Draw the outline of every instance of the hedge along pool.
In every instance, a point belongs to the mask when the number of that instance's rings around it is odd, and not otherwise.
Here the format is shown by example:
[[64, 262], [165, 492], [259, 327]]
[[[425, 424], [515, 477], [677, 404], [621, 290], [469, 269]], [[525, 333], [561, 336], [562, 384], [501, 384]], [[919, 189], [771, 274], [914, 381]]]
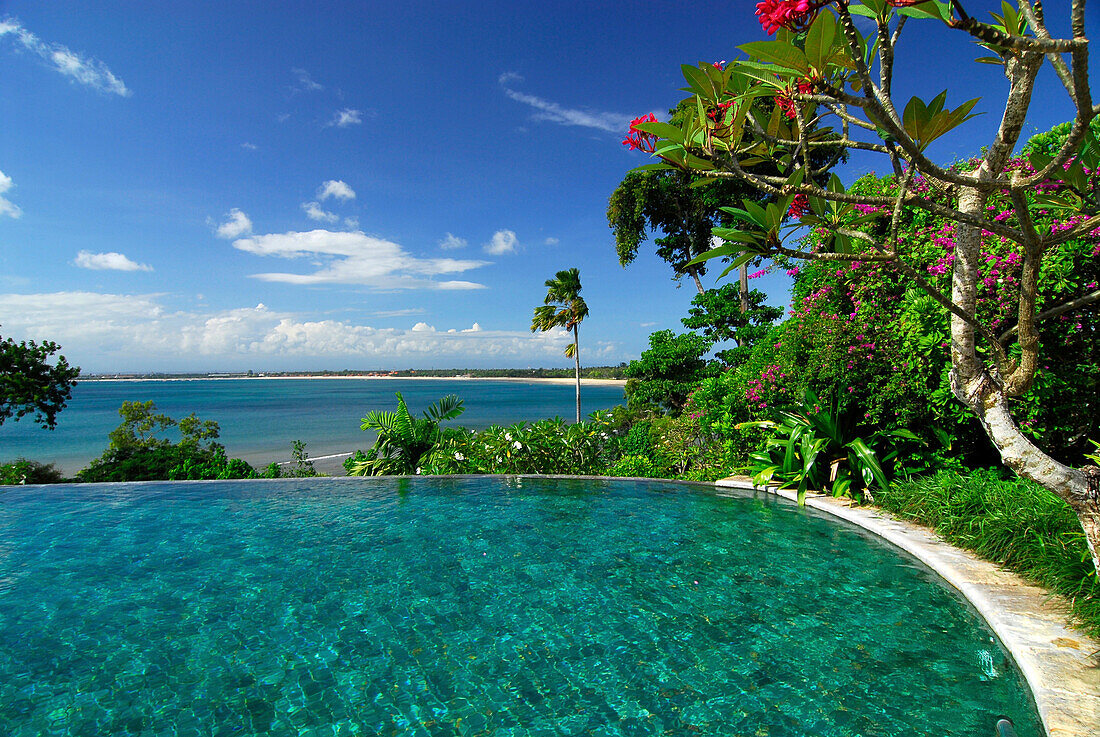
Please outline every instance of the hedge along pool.
[[717, 494], [711, 489], [673, 483], [482, 477], [430, 479], [339, 479], [25, 487], [0, 492], [0, 733], [9, 735], [198, 734], [625, 735], [991, 735], [998, 715], [1011, 717], [1021, 737], [1042, 735], [1039, 717], [1022, 677], [987, 627], [952, 590], [921, 565], [860, 530], [775, 498]]

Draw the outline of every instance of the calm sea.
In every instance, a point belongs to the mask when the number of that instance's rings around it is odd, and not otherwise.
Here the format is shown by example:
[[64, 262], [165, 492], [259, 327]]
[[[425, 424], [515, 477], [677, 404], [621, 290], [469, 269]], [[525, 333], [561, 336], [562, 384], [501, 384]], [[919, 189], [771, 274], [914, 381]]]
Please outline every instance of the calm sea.
[[[0, 463], [20, 457], [56, 464], [65, 474], [74, 474], [107, 448], [107, 434], [121, 422], [117, 411], [123, 401], [155, 401], [158, 410], [178, 420], [191, 413], [219, 423], [222, 443], [231, 457], [240, 457], [257, 466], [289, 459], [292, 441], [305, 440], [308, 454], [314, 458], [350, 452], [373, 444], [374, 434], [360, 430], [361, 419], [369, 410], [393, 410], [396, 406], [395, 392], [401, 391], [413, 415], [420, 415], [429, 404], [447, 394], [457, 394], [464, 400], [465, 413], [450, 423], [475, 429], [557, 416], [574, 417], [574, 386], [489, 380], [313, 379], [200, 379], [192, 380], [79, 382], [54, 431], [45, 430], [27, 417], [0, 425]], [[621, 386], [582, 386], [582, 413], [587, 413], [625, 403]], [[340, 467], [337, 458], [318, 467], [331, 473]]]

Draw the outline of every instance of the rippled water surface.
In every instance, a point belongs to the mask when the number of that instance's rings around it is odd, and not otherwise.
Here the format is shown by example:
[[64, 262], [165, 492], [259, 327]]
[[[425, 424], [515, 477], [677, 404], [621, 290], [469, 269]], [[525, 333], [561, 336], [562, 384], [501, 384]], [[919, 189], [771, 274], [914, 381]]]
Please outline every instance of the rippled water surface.
[[815, 735], [991, 735], [998, 714], [1012, 717], [1022, 737], [1042, 734], [1034, 707], [1018, 673], [980, 620], [932, 574], [860, 532], [771, 498], [722, 497], [709, 490], [659, 483], [487, 479], [407, 480], [341, 479], [43, 487], [0, 491], [0, 735], [746, 735], [768, 737]]

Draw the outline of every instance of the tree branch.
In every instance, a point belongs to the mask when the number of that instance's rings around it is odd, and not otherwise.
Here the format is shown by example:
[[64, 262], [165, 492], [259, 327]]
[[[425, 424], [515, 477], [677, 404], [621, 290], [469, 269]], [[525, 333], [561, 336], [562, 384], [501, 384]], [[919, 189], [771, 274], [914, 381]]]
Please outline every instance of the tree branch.
[[[1081, 297], [1071, 300], [1039, 313], [1035, 316], [1034, 321], [1037, 323], [1050, 318], [1100, 302], [1100, 290], [1096, 290]], [[998, 339], [1002, 344], [1007, 344], [1011, 337], [1018, 332], [1018, 326], [1014, 326], [1001, 334]]]

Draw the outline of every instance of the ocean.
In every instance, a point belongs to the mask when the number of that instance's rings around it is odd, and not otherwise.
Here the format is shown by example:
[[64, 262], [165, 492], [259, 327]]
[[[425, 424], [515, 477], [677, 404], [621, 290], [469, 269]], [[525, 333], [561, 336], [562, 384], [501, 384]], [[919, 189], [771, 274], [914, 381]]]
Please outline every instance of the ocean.
[[[22, 457], [55, 465], [66, 475], [74, 474], [107, 449], [109, 432], [120, 424], [118, 409], [124, 401], [154, 401], [158, 410], [177, 420], [193, 412], [201, 419], [219, 422], [220, 439], [230, 457], [239, 457], [258, 467], [289, 460], [292, 441], [303, 440], [311, 458], [324, 458], [371, 447], [375, 434], [360, 430], [361, 418], [371, 410], [395, 410], [395, 392], [401, 392], [415, 417], [444, 394], [456, 394], [464, 400], [465, 412], [447, 424], [475, 429], [559, 416], [572, 420], [575, 414], [575, 389], [572, 385], [532, 382], [456, 379], [314, 379], [217, 379], [78, 382], [53, 431], [46, 430], [27, 417], [0, 425], [0, 463]], [[582, 385], [582, 410], [583, 414], [625, 403], [621, 385]], [[317, 469], [342, 475], [341, 458], [327, 458]]]

